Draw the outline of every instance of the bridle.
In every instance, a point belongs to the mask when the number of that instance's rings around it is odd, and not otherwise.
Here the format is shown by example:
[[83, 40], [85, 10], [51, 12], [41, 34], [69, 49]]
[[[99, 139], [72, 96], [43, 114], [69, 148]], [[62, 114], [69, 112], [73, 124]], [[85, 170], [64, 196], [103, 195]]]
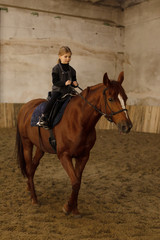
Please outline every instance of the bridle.
[[[108, 103], [107, 99], [106, 92], [108, 89], [109, 88], [105, 88], [103, 91], [104, 100], [105, 104], [105, 112], [104, 116], [106, 117], [108, 121], [113, 122], [112, 118], [113, 116], [122, 112], [125, 111], [127, 112], [128, 111], [125, 107], [125, 109], [118, 110], [120, 111], [113, 112], [111, 108]], [[111, 114], [107, 114], [107, 106], [111, 112]]]
[[[104, 89], [103, 92], [104, 99], [105, 105], [105, 112], [103, 112], [96, 107], [96, 106], [92, 104], [85, 98], [79, 93], [76, 91], [81, 98], [94, 109], [98, 112], [103, 116], [107, 118], [108, 121], [113, 122], [112, 116], [113, 118], [113, 116], [122, 112], [125, 111], [127, 112], [128, 111], [125, 107], [125, 109], [118, 110], [120, 111], [113, 112], [111, 108], [108, 103], [107, 98], [106, 92], [108, 89], [108, 87]], [[110, 114], [107, 114], [107, 106], [111, 112]], [[77, 87], [82, 91], [84, 90], [78, 86]]]

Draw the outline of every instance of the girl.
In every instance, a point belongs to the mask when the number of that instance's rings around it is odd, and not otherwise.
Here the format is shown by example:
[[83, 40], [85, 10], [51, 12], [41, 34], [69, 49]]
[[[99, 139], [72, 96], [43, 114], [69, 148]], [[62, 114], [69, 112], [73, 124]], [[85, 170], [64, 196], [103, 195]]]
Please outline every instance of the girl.
[[78, 85], [76, 77], [76, 71], [69, 65], [69, 61], [70, 63], [72, 53], [69, 47], [65, 46], [62, 46], [59, 51], [59, 55], [58, 64], [53, 67], [52, 72], [52, 81], [53, 85], [52, 90], [52, 94], [51, 98], [48, 102], [45, 108], [44, 112], [40, 118], [39, 122], [37, 124], [38, 126], [47, 127], [48, 125], [47, 121], [51, 110], [53, 105], [57, 98], [68, 93], [73, 92], [73, 87], [77, 87]]

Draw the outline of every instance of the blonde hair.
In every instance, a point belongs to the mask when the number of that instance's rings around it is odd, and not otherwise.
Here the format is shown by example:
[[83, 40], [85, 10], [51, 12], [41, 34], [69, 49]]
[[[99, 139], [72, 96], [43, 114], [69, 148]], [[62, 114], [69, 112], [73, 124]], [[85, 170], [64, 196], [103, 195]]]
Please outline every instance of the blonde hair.
[[[58, 55], [61, 56], [62, 56], [67, 53], [71, 53], [72, 56], [72, 52], [71, 49], [67, 46], [62, 46], [59, 50]], [[60, 59], [58, 59], [58, 63], [60, 63]]]

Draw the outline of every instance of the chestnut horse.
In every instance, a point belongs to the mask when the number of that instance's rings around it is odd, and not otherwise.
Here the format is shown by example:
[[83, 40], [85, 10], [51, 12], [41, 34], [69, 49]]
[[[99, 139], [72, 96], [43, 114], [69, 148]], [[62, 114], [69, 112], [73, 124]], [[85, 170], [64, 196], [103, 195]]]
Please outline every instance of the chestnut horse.
[[[89, 158], [90, 151], [92, 148], [96, 140], [96, 136], [95, 125], [103, 114], [108, 120], [112, 121], [117, 125], [119, 130], [124, 133], [128, 133], [132, 127], [132, 124], [127, 113], [126, 104], [127, 97], [123, 88], [121, 85], [124, 79], [123, 72], [121, 72], [117, 81], [110, 81], [106, 72], [103, 78], [103, 83], [87, 88], [78, 95], [72, 98], [68, 104], [61, 120], [53, 129], [53, 133], [56, 139], [57, 145], [57, 155], [62, 165], [70, 178], [72, 189], [71, 195], [67, 203], [63, 207], [63, 211], [67, 214], [72, 213], [75, 215], [79, 215], [78, 206], [77, 201], [81, 183], [82, 173]], [[16, 141], [17, 151], [17, 158], [23, 175], [28, 178], [27, 182], [31, 197], [33, 203], [38, 203], [33, 180], [35, 172], [40, 160], [43, 156], [45, 152], [55, 154], [55, 153], [48, 140], [50, 135], [49, 131], [43, 128], [34, 127], [31, 127], [31, 119], [34, 109], [46, 99], [35, 99], [23, 105], [19, 112], [17, 126], [17, 137]], [[32, 157], [33, 145], [37, 146], [34, 157]], [[72, 158], [75, 158], [75, 167], [72, 162]]]

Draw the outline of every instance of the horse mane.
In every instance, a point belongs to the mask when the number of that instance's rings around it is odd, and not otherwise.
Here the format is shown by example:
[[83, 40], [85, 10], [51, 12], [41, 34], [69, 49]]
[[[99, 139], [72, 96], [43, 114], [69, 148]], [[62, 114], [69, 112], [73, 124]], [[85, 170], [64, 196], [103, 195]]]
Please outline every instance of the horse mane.
[[84, 92], [82, 92], [84, 97], [86, 98], [90, 91], [90, 87], [87, 87], [87, 88], [82, 91]]
[[96, 92], [98, 87], [102, 86], [102, 83], [98, 84], [97, 84], [93, 86], [88, 86], [85, 90], [84, 88], [83, 95], [85, 97], [86, 97], [92, 92], [93, 94], [94, 90]]

